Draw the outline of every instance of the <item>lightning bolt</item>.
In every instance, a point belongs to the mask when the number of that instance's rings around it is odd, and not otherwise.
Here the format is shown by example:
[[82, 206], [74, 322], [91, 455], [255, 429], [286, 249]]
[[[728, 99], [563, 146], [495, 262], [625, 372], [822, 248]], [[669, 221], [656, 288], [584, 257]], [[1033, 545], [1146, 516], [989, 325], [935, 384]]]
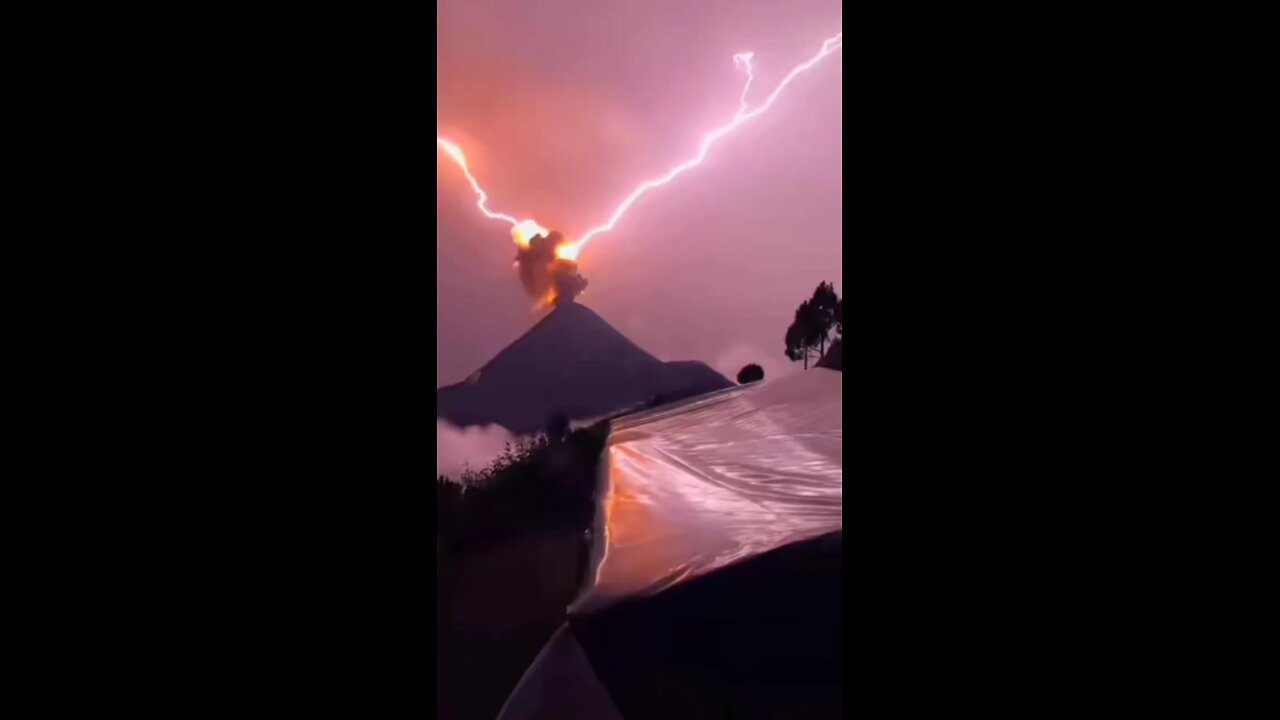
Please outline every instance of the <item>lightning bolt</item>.
[[[747, 101], [747, 97], [754, 79], [752, 61], [754, 54], [750, 52], [738, 53], [733, 56], [734, 65], [747, 74], [737, 111], [729, 122], [709, 132], [704, 136], [694, 157], [676, 166], [661, 177], [642, 182], [619, 204], [606, 222], [587, 231], [576, 241], [561, 246], [557, 252], [562, 257], [575, 260], [582, 247], [599, 235], [613, 230], [630, 208], [647, 192], [667, 184], [683, 173], [703, 163], [711, 149], [717, 142], [744, 124], [768, 111], [786, 88], [796, 78], [842, 47], [842, 31], [823, 42], [820, 50], [811, 58], [790, 71], [763, 103], [751, 109]], [[522, 234], [542, 227], [532, 220], [518, 221], [512, 216], [489, 211], [485, 206], [487, 195], [471, 174], [459, 146], [437, 135], [437, 143], [461, 168], [478, 196], [477, 206], [489, 218], [503, 220], [511, 224], [518, 243]]]
[[734, 60], [735, 66], [741, 68], [747, 75], [747, 79], [740, 97], [740, 104], [738, 112], [733, 119], [737, 120], [750, 110], [747, 101], [747, 97], [752, 83], [754, 79], [751, 61], [754, 56], [754, 52], [746, 52], [734, 55]]
[[477, 207], [486, 217], [496, 220], [503, 220], [512, 226], [517, 242], [523, 245], [536, 234], [547, 235], [549, 231], [531, 219], [521, 221], [510, 215], [503, 213], [490, 211], [486, 206], [488, 195], [472, 174], [467, 163], [466, 157], [458, 145], [437, 135], [437, 145], [441, 148], [450, 156], [463, 172], [478, 197]]
[[760, 106], [749, 110], [746, 101], [746, 95], [754, 78], [751, 65], [752, 53], [740, 53], [734, 56], [735, 64], [743, 68], [747, 74], [747, 79], [740, 102], [740, 108], [729, 123], [713, 130], [704, 136], [696, 156], [675, 167], [662, 177], [644, 182], [629, 194], [616, 209], [607, 222], [584, 233], [575, 244], [578, 251], [596, 236], [612, 230], [634, 203], [648, 191], [667, 184], [686, 171], [702, 164], [714, 144], [741, 125], [759, 116], [768, 110], [794, 78], [816, 65], [823, 59], [842, 47], [842, 31], [823, 43], [821, 50], [810, 60], [794, 68]]

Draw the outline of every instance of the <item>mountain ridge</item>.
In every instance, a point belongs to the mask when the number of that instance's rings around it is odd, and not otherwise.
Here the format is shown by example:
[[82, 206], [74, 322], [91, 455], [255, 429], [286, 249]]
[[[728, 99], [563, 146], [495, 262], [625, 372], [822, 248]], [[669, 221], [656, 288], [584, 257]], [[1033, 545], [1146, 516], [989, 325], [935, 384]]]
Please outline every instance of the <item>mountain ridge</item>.
[[572, 421], [597, 417], [659, 399], [669, 401], [728, 387], [734, 383], [699, 361], [664, 362], [649, 354], [586, 306], [566, 301], [503, 349], [465, 381], [437, 389], [437, 417], [460, 427], [495, 423], [518, 435], [541, 431], [555, 414]]

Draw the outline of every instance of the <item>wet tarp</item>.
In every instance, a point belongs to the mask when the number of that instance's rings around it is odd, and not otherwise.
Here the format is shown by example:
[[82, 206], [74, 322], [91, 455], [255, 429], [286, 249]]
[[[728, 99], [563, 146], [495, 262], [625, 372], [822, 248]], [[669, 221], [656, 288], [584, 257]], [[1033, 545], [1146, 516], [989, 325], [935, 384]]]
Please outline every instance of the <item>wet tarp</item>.
[[594, 554], [583, 591], [569, 610], [573, 614], [592, 612], [625, 597], [652, 595], [679, 583], [770, 550], [842, 530], [842, 372], [816, 368], [784, 379], [718, 391], [687, 403], [627, 417], [613, 423], [600, 477]]
[[599, 681], [580, 645], [567, 626], [561, 626], [534, 661], [499, 713], [498, 720], [622, 720], [607, 691]]
[[810, 720], [842, 718], [843, 583], [842, 578], [842, 533], [836, 532], [756, 556], [638, 602], [620, 602], [596, 612], [575, 616], [553, 636], [508, 700], [498, 720], [674, 720], [680, 718], [803, 718]]
[[568, 624], [593, 669], [590, 680], [604, 687], [620, 715], [628, 720], [674, 720], [680, 718], [821, 720], [843, 718], [843, 623], [842, 532], [835, 532], [758, 555], [641, 600], [616, 603], [599, 611], [572, 617]]

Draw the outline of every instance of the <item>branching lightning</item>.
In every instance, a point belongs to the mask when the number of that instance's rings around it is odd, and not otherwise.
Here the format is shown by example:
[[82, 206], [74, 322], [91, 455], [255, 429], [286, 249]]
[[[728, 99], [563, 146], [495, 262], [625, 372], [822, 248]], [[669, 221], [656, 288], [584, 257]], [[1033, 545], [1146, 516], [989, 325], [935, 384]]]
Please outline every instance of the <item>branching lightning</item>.
[[824, 42], [822, 48], [817, 55], [792, 70], [765, 101], [755, 109], [746, 110], [745, 95], [753, 79], [751, 61], [752, 53], [741, 53], [735, 56], [735, 63], [745, 68], [748, 77], [743, 95], [742, 106], [729, 123], [712, 131], [705, 136], [695, 157], [677, 166], [662, 177], [644, 182], [622, 201], [607, 222], [583, 234], [576, 243], [577, 249], [583, 247], [595, 236], [612, 230], [634, 203], [649, 190], [665, 185], [684, 172], [701, 164], [714, 144], [742, 124], [766, 112], [795, 77], [814, 66], [824, 58], [842, 46], [842, 32]]
[[753, 52], [738, 53], [733, 58], [736, 67], [740, 67], [747, 75], [747, 79], [740, 97], [740, 105], [737, 113], [733, 118], [737, 120], [750, 110], [747, 101], [747, 97], [752, 83], [754, 79], [751, 61], [754, 56]]
[[[794, 79], [842, 47], [842, 31], [824, 42], [819, 52], [807, 61], [793, 68], [766, 99], [753, 109], [746, 100], [754, 79], [751, 51], [733, 55], [734, 64], [748, 75], [740, 97], [739, 107], [730, 122], [711, 131], [704, 136], [697, 153], [694, 157], [676, 166], [661, 177], [645, 181], [639, 185], [619, 204], [606, 222], [587, 231], [576, 241], [561, 245], [556, 249], [557, 256], [567, 260], [576, 260], [581, 248], [596, 236], [613, 230], [636, 201], [649, 191], [667, 184], [688, 170], [702, 164], [714, 144], [743, 124], [765, 113]], [[519, 221], [510, 215], [490, 211], [486, 206], [488, 196], [470, 172], [464, 155], [459, 147], [447, 139], [437, 136], [437, 143], [461, 168], [478, 197], [477, 207], [489, 218], [505, 221], [512, 225], [516, 242], [524, 247], [533, 234], [547, 235], [547, 231], [532, 220]]]
[[458, 145], [444, 138], [437, 136], [437, 145], [441, 148], [450, 156], [463, 172], [478, 197], [477, 204], [478, 209], [488, 218], [508, 222], [512, 227], [518, 243], [527, 244], [527, 240], [533, 236], [539, 234], [546, 235], [548, 231], [532, 219], [521, 221], [512, 216], [502, 213], [490, 211], [486, 206], [488, 195], [471, 173], [464, 154]]

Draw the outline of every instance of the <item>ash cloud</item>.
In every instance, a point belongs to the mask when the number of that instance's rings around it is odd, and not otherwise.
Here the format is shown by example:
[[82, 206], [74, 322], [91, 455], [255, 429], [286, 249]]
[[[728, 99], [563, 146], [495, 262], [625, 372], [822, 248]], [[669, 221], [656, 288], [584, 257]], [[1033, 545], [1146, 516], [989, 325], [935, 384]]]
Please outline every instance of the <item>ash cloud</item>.
[[555, 249], [566, 241], [560, 232], [552, 231], [546, 236], [536, 236], [529, 241], [528, 247], [518, 249], [516, 259], [522, 284], [529, 295], [535, 298], [543, 298], [553, 294], [555, 303], [571, 301], [587, 287], [587, 280], [579, 273], [576, 262], [556, 257]]

